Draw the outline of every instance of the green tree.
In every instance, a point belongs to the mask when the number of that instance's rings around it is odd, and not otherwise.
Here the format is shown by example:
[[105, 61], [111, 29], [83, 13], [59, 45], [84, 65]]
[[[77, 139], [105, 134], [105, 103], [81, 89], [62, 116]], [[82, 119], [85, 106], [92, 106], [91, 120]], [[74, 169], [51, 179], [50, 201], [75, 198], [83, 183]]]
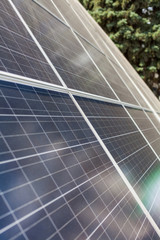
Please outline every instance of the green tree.
[[80, 1], [93, 17], [100, 25], [126, 57], [142, 78], [152, 88], [153, 82], [160, 83], [160, 20], [160, 1], [158, 0], [94, 0], [80, 0]]

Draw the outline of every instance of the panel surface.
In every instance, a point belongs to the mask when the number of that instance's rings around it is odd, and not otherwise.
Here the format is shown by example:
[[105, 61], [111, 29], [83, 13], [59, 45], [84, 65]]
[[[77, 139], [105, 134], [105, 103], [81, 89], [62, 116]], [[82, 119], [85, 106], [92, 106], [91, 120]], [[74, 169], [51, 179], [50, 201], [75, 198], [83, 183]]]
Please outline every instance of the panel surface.
[[118, 74], [111, 64], [104, 54], [103, 54], [86, 41], [80, 37], [79, 38], [80, 40], [83, 44], [100, 70], [104, 76], [115, 92], [118, 96], [120, 100], [126, 102], [138, 105], [137, 101], [135, 99], [127, 88]]
[[[128, 86], [132, 91], [132, 92], [144, 108], [145, 107], [149, 107], [145, 100], [141, 97], [140, 98], [139, 93], [136, 88], [137, 87], [141, 89], [140, 90], [147, 99], [151, 104], [153, 108], [159, 111], [160, 107], [160, 103], [159, 102], [153, 94], [148, 87], [139, 76], [138, 74], [127, 60], [120, 51], [106, 34], [100, 27], [92, 18], [81, 5], [78, 1], [70, 0], [69, 1], [74, 8], [77, 13], [80, 17], [83, 22], [86, 26], [88, 30], [91, 34], [95, 41], [96, 41], [98, 48], [100, 48], [103, 53], [112, 61], [115, 66], [118, 64], [117, 70], [120, 68], [121, 75]], [[136, 86], [136, 87], [134, 86], [131, 81], [133, 81]], [[143, 87], [139, 86], [143, 84]], [[150, 100], [153, 99], [153, 101]], [[128, 78], [130, 77], [131, 79]]]
[[12, 8], [8, 1], [2, 0], [0, 3], [0, 34], [1, 32], [0, 41], [0, 47], [1, 45], [0, 54], [0, 70], [36, 79], [56, 84], [61, 85], [59, 81], [53, 71], [48, 64], [40, 51], [32, 39], [20, 20]]
[[160, 133], [160, 122], [155, 116], [152, 112], [146, 112], [148, 116], [151, 120], [158, 130]]
[[[149, 146], [125, 111], [121, 106], [110, 104], [98, 101], [94, 101], [87, 99], [76, 97], [80, 105], [85, 113], [88, 117], [91, 123], [118, 164], [122, 171], [129, 181], [148, 210], [151, 214], [158, 226], [160, 226], [160, 212], [158, 207], [156, 212], [155, 210], [159, 201], [159, 188], [153, 187], [159, 183], [159, 176], [157, 180], [153, 177], [156, 173], [160, 172], [160, 162], [155, 158], [157, 158]], [[134, 186], [137, 181], [139, 182], [135, 188]], [[147, 199], [148, 195], [151, 197]], [[154, 199], [156, 195], [158, 197]]]
[[119, 74], [130, 90], [134, 96], [135, 98], [142, 107], [147, 108], [148, 108], [148, 106], [147, 104], [144, 100], [141, 95], [136, 88], [129, 78], [120, 66], [111, 59], [110, 60], [115, 68], [116, 68], [116, 70]]
[[[142, 110], [129, 109], [128, 107], [128, 110], [132, 117], [135, 121], [138, 126], [153, 148], [155, 152], [156, 152], [159, 157], [160, 155], [160, 135], [158, 131], [158, 126], [154, 123], [158, 123], [158, 121], [155, 121], [155, 117], [152, 115], [150, 113], [148, 117]], [[150, 115], [150, 119], [149, 117]], [[153, 118], [153, 122], [152, 120]]]
[[77, 40], [71, 31], [66, 25], [59, 21], [53, 16], [34, 2], [30, 0], [28, 0], [21, 2], [14, 0], [15, 5], [19, 10], [23, 17], [26, 22], [30, 27], [35, 36], [43, 48], [57, 70], [68, 87], [87, 92], [107, 97], [116, 98], [112, 91], [99, 73], [87, 54]]
[[[0, 139], [2, 148], [0, 168], [0, 184], [1, 194], [0, 198], [1, 206], [1, 237], [3, 240], [7, 239], [62, 239], [66, 240], [85, 239], [127, 239], [131, 239], [146, 237], [149, 239], [158, 239], [154, 231], [147, 221], [115, 169], [70, 99], [68, 95], [64, 94], [0, 81], [1, 111], [0, 122], [1, 132]], [[136, 187], [138, 182], [134, 182]]]
[[44, 0], [33, 0], [33, 2], [34, 2], [41, 5], [46, 8], [46, 10], [50, 12], [60, 19], [60, 20], [64, 21], [63, 17], [61, 15], [57, 9], [56, 9], [51, 0], [46, 0], [48, 1]]
[[146, 85], [144, 81], [142, 81], [142, 80], [138, 74], [136, 73], [134, 77], [133, 70], [131, 73], [130, 71], [131, 77], [132, 79], [145, 98], [146, 100], [149, 104], [155, 111], [159, 111], [160, 107], [160, 103], [149, 87]]
[[[89, 33], [86, 29], [85, 24], [83, 24], [79, 18], [79, 16], [74, 12], [74, 8], [71, 7], [73, 6], [68, 4], [66, 0], [60, 0], [62, 1], [56, 0], [52, 1], [59, 10], [67, 22], [73, 29], [73, 30], [77, 32], [82, 36], [92, 43], [93, 44], [95, 44], [95, 42]], [[41, 0], [42, 3], [46, 2], [45, 0]]]

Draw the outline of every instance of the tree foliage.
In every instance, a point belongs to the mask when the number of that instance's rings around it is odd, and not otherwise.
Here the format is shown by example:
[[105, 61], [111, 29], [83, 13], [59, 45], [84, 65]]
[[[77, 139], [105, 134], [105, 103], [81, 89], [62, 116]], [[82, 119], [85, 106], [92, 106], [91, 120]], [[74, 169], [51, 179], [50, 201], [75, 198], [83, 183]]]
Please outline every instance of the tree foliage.
[[94, 0], [79, 0], [110, 37], [140, 75], [149, 86], [152, 86], [153, 82], [160, 82], [160, 18], [160, 1], [158, 0]]

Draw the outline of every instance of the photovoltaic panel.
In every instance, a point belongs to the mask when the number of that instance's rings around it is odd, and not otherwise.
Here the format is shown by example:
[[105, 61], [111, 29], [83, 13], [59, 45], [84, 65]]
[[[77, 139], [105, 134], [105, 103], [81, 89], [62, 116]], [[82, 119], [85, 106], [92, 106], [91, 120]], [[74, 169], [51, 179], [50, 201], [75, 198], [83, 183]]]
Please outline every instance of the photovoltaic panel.
[[[137, 193], [141, 200], [150, 212], [151, 207], [154, 209], [152, 212], [152, 216], [159, 227], [159, 212], [153, 213], [157, 205], [158, 201], [158, 196], [154, 204], [154, 198], [157, 193], [159, 197], [158, 189], [156, 187], [152, 187], [154, 183], [156, 185], [159, 180], [159, 177], [156, 182], [153, 176], [154, 176], [155, 171], [160, 172], [160, 165], [159, 161], [147, 143], [138, 130], [136, 130], [136, 127], [125, 111], [121, 106], [110, 104], [98, 101], [94, 101], [79, 97], [75, 97], [87, 116], [91, 123], [94, 128], [103, 141], [109, 151], [112, 155], [131, 184], [133, 187], [135, 182], [139, 182], [135, 189]], [[151, 195], [150, 199], [146, 200], [146, 195], [148, 196]], [[141, 117], [140, 113], [138, 116]]]
[[54, 6], [51, 0], [47, 1], [43, 0], [31, 0], [34, 2], [38, 4], [40, 4], [44, 7], [45, 7], [47, 11], [51, 12], [53, 14], [61, 20], [63, 21], [63, 18], [56, 8]]
[[158, 204], [160, 195], [159, 188], [157, 187], [159, 183], [159, 178], [157, 174], [160, 170], [160, 165], [159, 160], [156, 159], [153, 153], [149, 147], [146, 147], [134, 155], [131, 156], [119, 163], [119, 165], [122, 170], [129, 180], [129, 181], [133, 187], [135, 182], [139, 180], [138, 186], [134, 187], [134, 188], [143, 203], [146, 207], [157, 224], [159, 226], [160, 226], [159, 211]]
[[[75, 32], [76, 32], [93, 44], [95, 45], [96, 44], [94, 40], [86, 29], [85, 24], [84, 25], [74, 11], [72, 7], [67, 1], [63, 0], [59, 1], [60, 0], [54, 0], [53, 2], [57, 8], [58, 8], [62, 15]], [[42, 3], [46, 2], [44, 1], [46, 0], [41, 0]], [[62, 20], [64, 21], [63, 17]], [[75, 20], [76, 18], [76, 22]], [[53, 12], [54, 14], [54, 11]]]
[[[87, 13], [80, 4], [76, 1], [70, 0], [71, 5], [74, 9], [80, 18], [82, 22], [83, 22], [97, 44], [95, 46], [99, 48], [110, 60], [115, 67], [117, 72], [118, 72], [123, 79], [123, 80], [127, 85], [135, 97], [141, 105], [141, 106], [146, 107], [148, 108], [148, 104], [146, 104], [146, 103], [131, 81], [132, 79], [133, 81], [133, 77], [128, 75], [130, 72], [134, 72], [134, 70], [128, 62], [124, 57], [121, 52], [117, 49], [109, 38], [97, 24], [93, 20]], [[120, 67], [120, 64], [124, 69], [123, 71]], [[107, 49], [110, 48], [111, 52]], [[134, 75], [138, 76], [137, 73]], [[141, 78], [140, 81], [142, 81]], [[118, 65], [117, 64], [121, 63]], [[131, 79], [128, 78], [130, 77]]]
[[[67, 240], [78, 239], [133, 239], [140, 236], [151, 236], [147, 239], [158, 239], [156, 234], [148, 223], [144, 223], [145, 217], [106, 155], [67, 94], [60, 93], [1, 81], [0, 85], [1, 93], [1, 109], [6, 113], [0, 116], [2, 151], [0, 169], [0, 183], [1, 193], [0, 200], [2, 208], [1, 211], [1, 235], [2, 239], [63, 239]], [[135, 187], [138, 183], [139, 182], [135, 182]], [[20, 104], [16, 105], [19, 100]], [[146, 231], [142, 231], [143, 227]]]
[[160, 104], [158, 100], [154, 95], [147, 85], [143, 82], [139, 76], [133, 76], [132, 78], [136, 84], [138, 88], [142, 92], [143, 96], [144, 96], [151, 106], [155, 111], [159, 111], [160, 108]]
[[155, 117], [154, 113], [147, 111], [146, 112], [148, 116], [156, 127], [158, 130], [160, 134], [160, 121]]
[[[105, 55], [116, 65], [122, 66], [123, 70], [121, 72], [121, 76], [123, 76], [124, 82], [125, 80], [127, 84], [132, 90], [132, 92], [135, 96], [141, 102], [142, 106], [145, 106], [146, 104], [144, 99], [139, 97], [139, 93], [137, 93], [137, 87], [142, 90], [140, 90], [148, 101], [150, 102], [154, 109], [158, 110], [160, 108], [160, 104], [156, 98], [152, 93], [147, 86], [139, 76], [120, 51], [114, 44], [111, 40], [95, 21], [94, 21], [80, 4], [78, 1], [70, 0], [69, 1], [74, 8], [74, 9], [80, 17], [81, 19], [88, 29], [88, 30], [92, 35], [94, 39], [97, 42], [98, 46]], [[132, 84], [132, 80], [136, 85], [136, 86]], [[141, 88], [139, 87], [142, 83], [143, 87]], [[153, 102], [151, 102], [151, 99], [153, 99]], [[148, 103], [147, 106], [148, 108]]]
[[2, 0], [0, 3], [0, 30], [1, 34], [0, 39], [1, 50], [0, 57], [0, 70], [5, 71], [23, 76], [29, 77], [35, 79], [56, 84], [61, 85], [60, 81], [57, 78], [53, 71], [36, 45], [25, 28], [8, 1]]
[[124, 83], [118, 74], [104, 54], [103, 54], [86, 41], [80, 37], [79, 38], [80, 40], [83, 44], [100, 70], [112, 88], [118, 96], [120, 100], [126, 102], [138, 105], [137, 101], [135, 99], [131, 94], [131, 93]]
[[21, 2], [14, 0], [13, 2], [16, 6], [22, 15], [24, 19], [31, 29], [34, 35], [41, 45], [64, 81], [68, 87], [79, 90], [107, 97], [116, 98], [114, 94], [102, 77], [92, 62], [87, 54], [77, 40], [71, 31], [66, 25], [59, 21], [45, 10], [34, 2], [30, 0], [25, 1]]
[[142, 97], [131, 81], [129, 79], [125, 72], [122, 70], [123, 69], [114, 62], [116, 61], [112, 61], [112, 59], [109, 60], [112, 62], [112, 63], [114, 67], [119, 74], [130, 90], [134, 96], [135, 98], [138, 102], [143, 108], [148, 108], [148, 105], [147, 104]]
[[[89, 31], [96, 44], [95, 46], [102, 51], [102, 49], [104, 53], [112, 59], [113, 58], [112, 54], [108, 51], [105, 44], [106, 40], [106, 38], [105, 39], [105, 43], [101, 37], [97, 24], [95, 22], [82, 6], [78, 1], [70, 0], [69, 1], [70, 3], [73, 8], [80, 18], [81, 20], [85, 25], [87, 29], [87, 31]], [[106, 37], [109, 38], [107, 40], [110, 38]], [[88, 41], [88, 38], [87, 39]]]
[[128, 108], [128, 110], [131, 115], [137, 124], [139, 128], [140, 128], [144, 135], [147, 139], [157, 154], [160, 155], [160, 147], [159, 149], [160, 143], [160, 135], [158, 131], [157, 124], [153, 125], [155, 123], [152, 123], [152, 119], [149, 119], [145, 113], [141, 110], [131, 109]]

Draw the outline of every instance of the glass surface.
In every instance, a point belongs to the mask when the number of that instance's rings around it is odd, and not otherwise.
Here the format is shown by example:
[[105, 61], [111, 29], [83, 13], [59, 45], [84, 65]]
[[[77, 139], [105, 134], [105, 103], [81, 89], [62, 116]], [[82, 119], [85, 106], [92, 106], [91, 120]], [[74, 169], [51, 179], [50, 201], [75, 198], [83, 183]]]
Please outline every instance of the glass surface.
[[[106, 154], [97, 141], [73, 103], [67, 94], [66, 94], [0, 81], [1, 99], [1, 109], [4, 113], [0, 117], [1, 134], [0, 138], [2, 149], [0, 167], [0, 187], [1, 191], [0, 204], [2, 207], [0, 211], [1, 217], [1, 239], [61, 239], [65, 240], [86, 239], [127, 239], [134, 240], [138, 238], [158, 239], [156, 234], [148, 222], [119, 175], [108, 158]], [[134, 186], [139, 187], [138, 182], [134, 180]]]
[[[82, 109], [85, 113], [98, 134], [101, 138], [109, 151], [132, 186], [159, 227], [160, 225], [160, 221], [158, 216], [160, 215], [160, 209], [157, 205], [159, 201], [159, 197], [160, 193], [158, 186], [159, 182], [159, 178], [157, 173], [160, 172], [160, 165], [159, 161], [156, 156], [135, 125], [123, 107], [116, 105], [98, 101], [94, 101], [80, 97], [76, 97], [76, 98]], [[130, 113], [144, 133], [146, 129], [154, 129], [153, 130], [153, 134], [155, 133], [155, 129], [146, 116], [145, 120], [142, 126], [142, 121], [146, 115], [141, 111], [129, 109]], [[154, 175], [157, 176], [155, 181]], [[157, 208], [157, 211], [154, 210]], [[148, 128], [151, 126], [152, 128]], [[157, 143], [155, 147], [157, 147]]]

